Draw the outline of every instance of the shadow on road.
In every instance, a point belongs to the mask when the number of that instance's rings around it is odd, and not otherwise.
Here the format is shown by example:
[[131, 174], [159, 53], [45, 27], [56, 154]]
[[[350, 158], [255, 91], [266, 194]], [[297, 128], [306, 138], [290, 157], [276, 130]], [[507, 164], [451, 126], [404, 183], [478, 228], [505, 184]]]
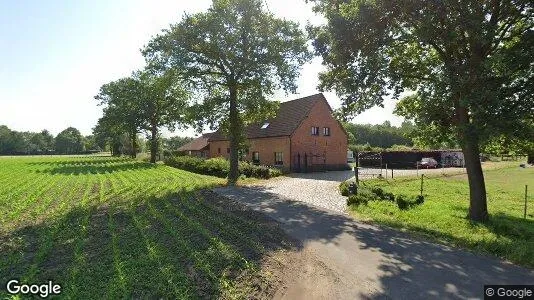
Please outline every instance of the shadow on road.
[[342, 298], [360, 298], [371, 299], [394, 298], [413, 299], [446, 298], [483, 298], [483, 284], [528, 284], [534, 282], [534, 271], [500, 261], [496, 258], [476, 255], [466, 251], [424, 241], [399, 231], [357, 222], [348, 216], [325, 210], [300, 202], [293, 201], [270, 192], [263, 187], [237, 188], [224, 187], [215, 189], [216, 192], [244, 203], [256, 210], [261, 211], [283, 224], [283, 229], [308, 247], [312, 247], [323, 260], [325, 264], [337, 271], [345, 281], [354, 283]]

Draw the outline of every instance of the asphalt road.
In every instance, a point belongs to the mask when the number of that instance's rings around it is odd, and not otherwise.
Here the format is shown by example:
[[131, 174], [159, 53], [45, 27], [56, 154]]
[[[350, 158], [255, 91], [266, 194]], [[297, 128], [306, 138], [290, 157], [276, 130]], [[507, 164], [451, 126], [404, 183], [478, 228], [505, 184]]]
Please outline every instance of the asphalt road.
[[[325, 209], [275, 193], [264, 187], [225, 187], [214, 190], [220, 194], [238, 200], [255, 210], [261, 211], [281, 223], [287, 233], [302, 242], [303, 248], [313, 251], [329, 270], [335, 273], [335, 280], [329, 284], [334, 290], [329, 293], [334, 299], [484, 299], [484, 284], [534, 284], [534, 271], [501, 261], [493, 257], [478, 255], [466, 251], [428, 242], [399, 231], [357, 222], [345, 214]], [[294, 294], [290, 287], [286, 294], [285, 298], [315, 298], [306, 291], [313, 282], [299, 285]]]

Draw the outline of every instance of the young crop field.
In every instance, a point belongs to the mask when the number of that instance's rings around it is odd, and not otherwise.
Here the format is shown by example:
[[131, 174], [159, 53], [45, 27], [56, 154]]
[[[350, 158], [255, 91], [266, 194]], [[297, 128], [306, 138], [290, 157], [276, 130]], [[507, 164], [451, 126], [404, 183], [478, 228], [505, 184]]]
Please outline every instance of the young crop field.
[[[491, 219], [485, 223], [472, 223], [466, 218], [469, 205], [469, 192], [466, 174], [425, 178], [423, 186], [424, 203], [407, 210], [400, 210], [395, 202], [385, 201], [369, 201], [367, 205], [351, 206], [352, 213], [356, 215], [358, 219], [368, 220], [421, 233], [434, 239], [458, 246], [472, 249], [478, 252], [490, 254], [530, 267], [534, 267], [534, 168], [519, 168], [517, 162], [514, 167], [509, 167], [501, 169], [491, 169], [484, 172], [486, 183], [488, 207]], [[401, 194], [414, 197], [420, 193], [421, 183], [420, 178], [413, 177], [382, 180], [372, 180], [364, 182], [369, 187], [380, 187], [386, 192], [391, 192], [396, 195]], [[524, 220], [525, 185], [528, 185], [527, 216]]]
[[233, 298], [253, 293], [258, 286], [257, 275], [260, 261], [268, 251], [290, 247], [290, 242], [272, 221], [202, 189], [224, 184], [224, 180], [192, 173], [161, 165], [154, 165], [134, 160], [104, 157], [0, 157], [0, 273], [0, 298], [10, 297], [5, 288], [10, 279], [19, 279], [21, 283], [46, 283], [50, 280], [61, 285], [61, 296], [75, 299], [158, 298]]

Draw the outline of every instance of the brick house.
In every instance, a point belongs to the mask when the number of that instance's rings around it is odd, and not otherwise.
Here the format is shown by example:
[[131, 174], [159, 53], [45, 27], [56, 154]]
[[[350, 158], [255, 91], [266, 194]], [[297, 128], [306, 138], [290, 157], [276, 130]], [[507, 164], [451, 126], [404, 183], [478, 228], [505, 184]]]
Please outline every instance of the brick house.
[[[276, 117], [261, 123], [248, 126], [245, 131], [247, 137], [248, 147], [244, 160], [258, 164], [276, 166], [294, 172], [301, 172], [325, 170], [338, 170], [347, 168], [347, 134], [339, 122], [333, 117], [331, 108], [323, 94], [318, 94], [281, 103]], [[230, 151], [228, 139], [218, 131], [202, 136], [177, 150], [190, 151], [191, 155], [207, 152], [206, 157], [222, 157], [229, 158]]]
[[190, 156], [202, 157], [203, 158], [208, 158], [210, 153], [209, 152], [209, 137], [214, 133], [206, 133], [201, 136], [182, 146], [177, 149], [177, 150], [185, 153]]

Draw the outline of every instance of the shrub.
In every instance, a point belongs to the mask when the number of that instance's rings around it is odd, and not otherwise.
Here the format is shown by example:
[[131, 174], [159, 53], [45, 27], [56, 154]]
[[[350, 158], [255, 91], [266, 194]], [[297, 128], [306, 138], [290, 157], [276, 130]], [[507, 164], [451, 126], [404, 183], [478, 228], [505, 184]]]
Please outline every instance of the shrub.
[[415, 202], [418, 205], [420, 205], [424, 203], [424, 196], [422, 195], [418, 195], [417, 197], [416, 195]]
[[220, 177], [227, 177], [230, 168], [229, 163], [226, 159], [218, 157], [219, 158], [213, 158], [205, 160], [201, 166], [201, 170], [197, 173], [199, 173]]
[[173, 167], [193, 172], [197, 173], [203, 173], [201, 165], [204, 163], [204, 159], [198, 158], [199, 157], [185, 156], [174, 156], [165, 160], [165, 164]]
[[386, 192], [385, 194], [384, 192], [384, 200], [390, 201], [394, 202], [392, 201], [395, 201], [395, 196], [394, 194], [390, 192]]
[[248, 162], [240, 162], [239, 165], [239, 169], [241, 174], [247, 177], [253, 177], [254, 167], [254, 165], [253, 165]]
[[273, 177], [277, 177], [283, 175], [283, 171], [277, 168], [269, 168], [269, 173], [271, 178]]
[[270, 176], [269, 168], [264, 166], [253, 166], [253, 173], [252, 177], [268, 179]]
[[376, 196], [382, 200], [386, 199], [384, 197], [384, 191], [379, 187], [373, 187], [371, 190]]
[[407, 196], [400, 194], [396, 196], [396, 202], [399, 209], [404, 210], [408, 210], [406, 209], [410, 208], [410, 201], [409, 201]]
[[339, 190], [342, 196], [349, 196], [349, 190], [348, 188], [349, 182], [345, 181], [343, 182], [341, 182], [339, 186]]
[[356, 195], [350, 195], [347, 199], [347, 205], [354, 205], [358, 206], [362, 204], [367, 205], [369, 200], [366, 196], [359, 193]]
[[377, 198], [376, 194], [373, 193], [372, 190], [368, 189], [369, 188], [360, 187], [358, 190], [357, 195], [363, 197], [368, 200], [376, 200]]
[[[223, 178], [227, 177], [230, 170], [229, 161], [221, 157], [213, 158], [207, 160], [200, 158], [188, 156], [174, 156], [165, 160], [165, 164], [177, 168], [196, 173], [214, 176]], [[240, 162], [239, 167], [239, 173], [248, 177], [253, 177], [267, 179], [274, 177], [281, 176], [282, 172], [281, 170], [264, 166], [256, 166], [246, 162]]]

